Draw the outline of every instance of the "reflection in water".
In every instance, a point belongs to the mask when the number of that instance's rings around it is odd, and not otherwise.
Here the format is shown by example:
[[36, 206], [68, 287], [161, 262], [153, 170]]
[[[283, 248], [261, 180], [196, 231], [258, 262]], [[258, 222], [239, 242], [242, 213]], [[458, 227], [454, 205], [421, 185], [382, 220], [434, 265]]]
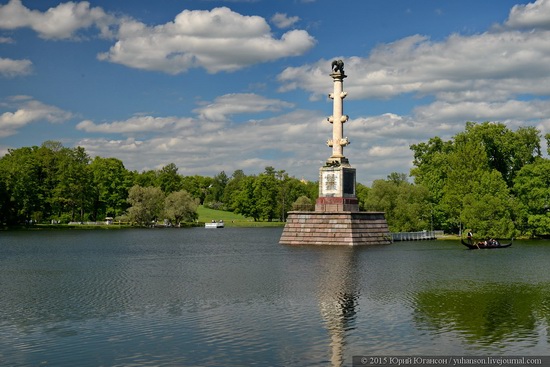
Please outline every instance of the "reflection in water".
[[421, 292], [416, 295], [414, 321], [422, 328], [430, 330], [437, 334], [449, 332], [455, 332], [462, 336], [467, 343], [472, 345], [495, 346], [512, 341], [523, 341], [533, 346], [543, 338], [548, 338], [547, 327], [550, 316], [549, 304], [550, 298], [550, 288], [546, 285], [513, 284], [489, 283], [477, 289], [459, 290], [437, 290]]
[[319, 279], [319, 305], [321, 314], [330, 335], [331, 361], [331, 366], [342, 366], [344, 358], [345, 337], [349, 332], [355, 328], [355, 322], [357, 310], [357, 301], [358, 297], [357, 282], [357, 268], [355, 252], [353, 248], [323, 248], [324, 252], [320, 259], [324, 268]]

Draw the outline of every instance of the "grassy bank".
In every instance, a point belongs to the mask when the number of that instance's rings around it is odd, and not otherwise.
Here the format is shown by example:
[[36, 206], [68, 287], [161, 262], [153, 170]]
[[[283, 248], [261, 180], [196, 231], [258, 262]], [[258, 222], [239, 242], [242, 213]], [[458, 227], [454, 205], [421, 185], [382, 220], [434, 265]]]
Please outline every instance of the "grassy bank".
[[218, 221], [223, 220], [226, 227], [275, 227], [284, 226], [284, 222], [271, 222], [261, 221], [255, 222], [252, 218], [248, 218], [239, 214], [236, 214], [232, 212], [210, 209], [203, 206], [199, 206], [198, 211], [199, 218], [199, 222], [205, 223], [212, 222], [212, 220]]
[[[223, 220], [226, 227], [279, 227], [284, 226], [283, 222], [273, 221], [275, 222], [259, 221], [255, 222], [253, 218], [249, 218], [232, 212], [210, 209], [199, 205], [198, 212], [198, 219], [199, 223], [187, 223], [181, 225], [186, 227], [193, 226], [203, 226], [204, 223], [215, 221]], [[127, 223], [119, 224], [115, 223], [109, 225], [101, 224], [94, 225], [80, 224], [40, 224], [28, 225], [8, 226], [2, 227], [0, 224], [0, 230], [26, 230], [61, 229], [106, 229], [110, 230], [128, 228], [137, 228]]]

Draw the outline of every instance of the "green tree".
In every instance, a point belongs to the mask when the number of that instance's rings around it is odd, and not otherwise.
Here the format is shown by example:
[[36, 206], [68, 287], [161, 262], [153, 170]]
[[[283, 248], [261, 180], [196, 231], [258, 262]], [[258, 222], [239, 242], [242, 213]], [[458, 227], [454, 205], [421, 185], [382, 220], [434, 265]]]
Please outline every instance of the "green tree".
[[314, 209], [314, 204], [312, 200], [307, 196], [300, 196], [294, 201], [292, 205], [292, 209], [298, 211], [313, 211]]
[[241, 214], [247, 217], [252, 217], [256, 221], [260, 218], [260, 214], [257, 207], [255, 200], [255, 186], [256, 176], [247, 176], [239, 179], [239, 185], [238, 189], [234, 190], [231, 197], [231, 207], [234, 208], [234, 213]]
[[96, 157], [90, 164], [93, 180], [93, 205], [92, 216], [95, 220], [102, 219], [106, 217], [116, 217], [122, 215], [128, 207], [128, 191], [132, 184], [132, 178], [130, 172], [124, 167], [123, 162], [115, 158], [106, 158]]
[[184, 221], [187, 222], [192, 222], [198, 218], [197, 209], [199, 204], [199, 200], [193, 198], [189, 193], [184, 190], [180, 190], [169, 194], [165, 199], [164, 213], [169, 220], [177, 225]]
[[364, 211], [368, 211], [366, 204], [367, 203], [370, 190], [370, 188], [358, 182], [356, 184], [356, 196], [359, 202], [359, 206], [360, 210]]
[[236, 209], [233, 205], [234, 201], [234, 197], [237, 197], [237, 192], [240, 188], [241, 180], [246, 177], [246, 176], [242, 170], [236, 170], [228, 181], [225, 187], [223, 195], [223, 200], [228, 210], [233, 211]]
[[210, 177], [196, 175], [192, 176], [186, 176], [182, 178], [182, 188], [189, 193], [195, 198], [199, 199], [200, 204], [203, 204], [208, 193], [209, 187], [211, 186], [213, 179]]
[[490, 169], [495, 169], [500, 172], [508, 187], [512, 187], [514, 178], [517, 172], [526, 164], [533, 162], [535, 157], [540, 156], [540, 133], [534, 127], [523, 127], [514, 132], [508, 129], [505, 124], [499, 123], [485, 122], [480, 124], [472, 122], [467, 122], [465, 132], [459, 134], [455, 139], [456, 141], [462, 134], [471, 139], [474, 138], [481, 143], [486, 153], [487, 161]]
[[406, 181], [406, 176], [393, 174], [386, 180], [375, 180], [365, 199], [364, 204], [368, 211], [383, 211], [391, 231], [395, 232], [412, 231], [417, 231], [431, 228], [431, 208], [428, 201], [429, 195], [428, 190], [424, 187], [411, 184]]
[[482, 146], [478, 141], [465, 137], [455, 143], [455, 147], [453, 152], [448, 154], [446, 163], [447, 177], [443, 191], [443, 196], [439, 204], [446, 216], [446, 228], [450, 228], [457, 231], [461, 225], [461, 214], [464, 208], [464, 197], [468, 194], [473, 192], [480, 186], [479, 181], [483, 177], [483, 173], [489, 171], [485, 151]]
[[128, 215], [131, 221], [138, 223], [140, 225], [149, 225], [154, 221], [158, 219], [164, 208], [164, 202], [165, 196], [161, 189], [157, 187], [142, 187], [135, 184], [129, 191], [127, 202], [131, 205], [128, 211]]
[[523, 227], [523, 231], [532, 235], [550, 234], [550, 160], [538, 157], [532, 164], [524, 165], [516, 176], [513, 190], [520, 203], [521, 207], [522, 218], [520, 218], [520, 223], [525, 223]]
[[134, 180], [134, 185], [137, 185], [143, 187], [157, 186], [157, 181], [158, 171], [154, 170], [146, 170], [148, 171], [143, 171], [139, 173], [135, 171], [133, 172]]
[[427, 189], [429, 193], [429, 202], [431, 206], [431, 216], [434, 228], [438, 228], [448, 230], [452, 230], [452, 225], [449, 224], [447, 215], [444, 208], [440, 205], [443, 198], [448, 175], [448, 168], [447, 164], [449, 157], [453, 150], [453, 141], [444, 141], [438, 137], [433, 137], [426, 143], [421, 143], [409, 146], [414, 154], [413, 167], [410, 173], [414, 178], [414, 183]]
[[510, 195], [509, 190], [500, 172], [494, 170], [482, 172], [479, 180], [475, 180], [471, 192], [464, 195], [463, 202], [463, 208], [460, 218], [466, 229], [471, 227], [477, 236], [486, 237], [513, 237], [515, 234], [515, 227], [512, 216], [515, 206], [513, 200]]
[[281, 213], [280, 221], [284, 221], [287, 216], [288, 211], [295, 210], [294, 205], [298, 198], [308, 198], [310, 203], [314, 203], [316, 201], [309, 197], [309, 189], [307, 183], [290, 176], [285, 173], [280, 175], [279, 181], [278, 206], [277, 213]]
[[165, 194], [169, 194], [173, 192], [181, 190], [183, 188], [182, 177], [178, 173], [178, 168], [174, 163], [170, 163], [158, 171], [156, 179], [156, 186], [160, 188]]
[[72, 148], [74, 149], [64, 148], [62, 149], [59, 162], [59, 181], [55, 191], [55, 202], [62, 208], [67, 208], [70, 214], [71, 221], [75, 221], [78, 212], [78, 220], [83, 221], [85, 217], [86, 210], [92, 207], [93, 196], [92, 193], [92, 175], [88, 165], [90, 160], [83, 147]]
[[224, 202], [224, 192], [227, 185], [229, 181], [229, 178], [224, 171], [222, 171], [214, 177], [210, 186], [207, 194], [204, 200], [207, 205], [212, 208], [217, 209], [221, 209], [225, 207]]
[[14, 224], [27, 222], [31, 220], [40, 220], [43, 212], [44, 197], [43, 174], [37, 153], [38, 147], [25, 147], [17, 149], [10, 149], [6, 155], [0, 161], [0, 171], [2, 171], [3, 184], [6, 196], [9, 196], [9, 200], [6, 200], [3, 215], [9, 224]]
[[44, 219], [49, 219], [60, 216], [63, 208], [57, 205], [56, 204], [55, 192], [61, 178], [60, 173], [61, 167], [60, 163], [63, 156], [67, 151], [60, 142], [54, 141], [45, 141], [37, 151], [37, 156], [42, 172], [43, 200], [43, 215]]
[[256, 210], [259, 214], [259, 218], [264, 220], [271, 221], [277, 216], [278, 192], [279, 192], [278, 181], [275, 176], [275, 170], [271, 167], [266, 167], [266, 171], [257, 177], [254, 182], [254, 188], [253, 195], [255, 200]]

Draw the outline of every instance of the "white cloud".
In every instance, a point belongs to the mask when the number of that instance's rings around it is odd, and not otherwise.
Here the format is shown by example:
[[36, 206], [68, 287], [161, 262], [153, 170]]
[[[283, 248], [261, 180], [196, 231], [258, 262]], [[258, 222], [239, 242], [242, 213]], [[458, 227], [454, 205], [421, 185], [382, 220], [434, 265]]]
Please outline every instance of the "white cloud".
[[534, 28], [541, 28], [550, 30], [550, 0], [538, 0], [533, 3], [529, 3], [524, 5], [516, 5], [511, 9], [509, 17], [505, 24], [506, 27], [527, 29]]
[[315, 39], [304, 30], [293, 30], [282, 35], [280, 39], [274, 38], [265, 19], [258, 16], [245, 16], [232, 11], [228, 8], [224, 7], [210, 10], [186, 10], [177, 15], [174, 21], [152, 27], [133, 20], [124, 21], [121, 25], [116, 44], [108, 52], [98, 55], [99, 59], [121, 64], [134, 68], [160, 71], [172, 74], [182, 73], [192, 68], [202, 67], [211, 73], [223, 71], [234, 71], [258, 63], [275, 60], [284, 57], [301, 55], [315, 45]]
[[15, 40], [13, 38], [9, 37], [0, 37], [0, 44], [11, 44], [15, 43]]
[[23, 59], [25, 60], [16, 60], [5, 58], [0, 58], [0, 76], [9, 77], [19, 76], [24, 75], [29, 75], [32, 71], [32, 62], [29, 60]]
[[288, 28], [292, 26], [301, 19], [297, 16], [294, 16], [290, 17], [285, 13], [276, 13], [271, 19], [271, 20], [277, 27], [282, 29], [284, 28]]
[[[509, 31], [468, 36], [452, 35], [443, 42], [431, 42], [428, 38], [418, 35], [405, 38], [390, 44], [381, 45], [374, 49], [368, 58], [352, 57], [344, 58], [346, 74], [351, 78], [345, 80], [350, 99], [377, 98], [389, 98], [408, 93], [415, 93], [419, 95], [435, 95], [439, 93], [460, 93], [464, 96], [478, 94], [499, 96], [502, 100], [515, 94], [530, 93], [550, 94], [550, 31], [539, 30], [534, 32]], [[312, 93], [314, 98], [322, 91], [320, 74], [325, 77], [330, 71], [330, 60], [320, 60], [314, 64], [285, 69], [279, 76], [283, 91], [300, 87]]]
[[[175, 163], [183, 174], [215, 175], [223, 170], [229, 173], [237, 169], [242, 169], [251, 174], [259, 173], [267, 166], [280, 167], [297, 176], [316, 177], [320, 162], [330, 156], [330, 149], [324, 145], [330, 127], [319, 114], [308, 111], [293, 111], [293, 112], [268, 119], [250, 121], [239, 124], [227, 123], [217, 125], [216, 129], [204, 130], [204, 125], [212, 122], [197, 120], [179, 129], [155, 129], [146, 139], [138, 139], [134, 137], [124, 139], [88, 138], [80, 140], [76, 144], [84, 147], [89, 154], [107, 157], [112, 156], [123, 160], [127, 168], [136, 170], [159, 168], [171, 162]], [[114, 131], [105, 125], [105, 131]]]
[[98, 7], [91, 8], [89, 2], [69, 2], [60, 4], [56, 7], [49, 8], [47, 11], [43, 12], [28, 9], [22, 4], [21, 0], [11, 0], [7, 5], [0, 6], [0, 29], [14, 29], [26, 27], [30, 28], [37, 32], [42, 38], [49, 39], [68, 39], [76, 37], [76, 33], [80, 30], [89, 28], [94, 26], [100, 30], [102, 35], [106, 37], [111, 35], [110, 27], [116, 23], [116, 18], [108, 14]]
[[[42, 12], [25, 7], [20, 0], [11, 0], [7, 5], [0, 5], [0, 29], [32, 28], [44, 39], [78, 39], [81, 31], [91, 29], [99, 29], [101, 37], [117, 39], [116, 43], [106, 52], [98, 54], [98, 59], [115, 63], [138, 69], [160, 71], [171, 74], [183, 73], [193, 68], [203, 68], [211, 73], [235, 71], [254, 64], [271, 61], [286, 57], [301, 55], [313, 47], [317, 41], [304, 30], [292, 30], [285, 33], [278, 38], [273, 34], [266, 20], [259, 16], [247, 16], [237, 13], [226, 7], [215, 8], [211, 10], [184, 10], [175, 17], [174, 21], [154, 26], [150, 26], [126, 16], [116, 16], [106, 13], [101, 7], [91, 7], [89, 2], [66, 2]], [[296, 17], [287, 17], [281, 14], [274, 18], [276, 23], [281, 26], [289, 26], [297, 21]]]
[[166, 117], [136, 116], [124, 121], [119, 121], [108, 123], [97, 124], [89, 120], [82, 121], [75, 127], [79, 130], [96, 133], [113, 133], [130, 134], [142, 132], [172, 130], [186, 128], [190, 126], [192, 122], [192, 119], [188, 118]]
[[421, 106], [415, 109], [415, 118], [421, 121], [432, 123], [440, 123], [456, 121], [475, 121], [479, 122], [488, 121], [527, 120], [536, 120], [545, 118], [550, 115], [550, 101], [533, 100], [529, 101], [508, 100], [503, 102], [470, 101], [455, 103], [440, 101], [435, 102], [429, 105]]
[[291, 103], [279, 100], [266, 98], [255, 94], [250, 93], [248, 94], [229, 94], [219, 97], [212, 103], [196, 109], [193, 111], [199, 115], [201, 119], [216, 121], [226, 121], [230, 115], [264, 112], [267, 111], [276, 112], [286, 108], [291, 108], [295, 105]]
[[38, 101], [33, 100], [26, 96], [15, 96], [10, 99], [8, 106], [17, 105], [17, 110], [14, 112], [5, 112], [0, 115], [0, 137], [10, 136], [16, 134], [19, 129], [29, 124], [44, 121], [52, 123], [58, 123], [63, 122], [69, 119], [73, 116], [70, 112], [64, 111], [54, 106], [48, 105]]

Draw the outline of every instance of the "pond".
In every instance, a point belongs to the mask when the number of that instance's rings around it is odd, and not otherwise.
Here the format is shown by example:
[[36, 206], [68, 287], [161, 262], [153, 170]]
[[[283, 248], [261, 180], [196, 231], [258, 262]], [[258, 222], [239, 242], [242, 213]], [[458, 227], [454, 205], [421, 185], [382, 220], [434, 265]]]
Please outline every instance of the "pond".
[[550, 280], [550, 244], [544, 241], [515, 241], [510, 249], [468, 250], [457, 241], [429, 241], [399, 242], [385, 246], [352, 248], [340, 247], [285, 246], [277, 244], [283, 228], [235, 228], [215, 229], [193, 228], [187, 229], [75, 230], [49, 231], [0, 232], [0, 364], [14, 366], [246, 366], [352, 366], [352, 355], [465, 355], [469, 356], [508, 355], [540, 356], [549, 354]]

